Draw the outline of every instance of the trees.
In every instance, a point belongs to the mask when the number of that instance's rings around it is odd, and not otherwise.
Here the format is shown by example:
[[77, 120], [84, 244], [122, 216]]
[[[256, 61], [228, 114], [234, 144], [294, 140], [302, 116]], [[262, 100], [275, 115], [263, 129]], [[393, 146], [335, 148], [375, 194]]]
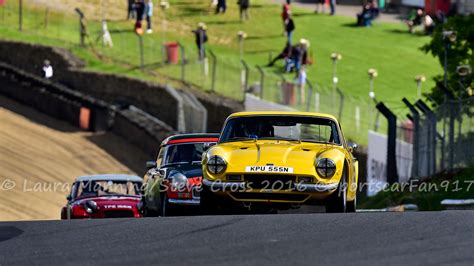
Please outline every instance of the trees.
[[[447, 72], [448, 88], [444, 89], [443, 75], [439, 75], [434, 78], [437, 84], [428, 95], [438, 106], [444, 101], [446, 93], [455, 98], [468, 98], [473, 91], [468, 89], [472, 87], [472, 72], [462, 78], [456, 71], [458, 66], [463, 65], [468, 65], [474, 69], [474, 13], [468, 16], [456, 16], [449, 18], [448, 23], [438, 26], [434, 31], [431, 42], [421, 48], [424, 52], [429, 53], [438, 58], [441, 65], [444, 66], [445, 52], [447, 49]], [[447, 31], [453, 31], [456, 35], [456, 40], [452, 41], [442, 33]]]

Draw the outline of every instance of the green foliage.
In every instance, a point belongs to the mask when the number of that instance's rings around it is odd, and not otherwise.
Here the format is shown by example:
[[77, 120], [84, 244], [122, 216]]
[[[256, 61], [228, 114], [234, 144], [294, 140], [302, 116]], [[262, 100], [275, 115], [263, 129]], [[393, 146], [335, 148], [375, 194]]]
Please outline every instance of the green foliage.
[[[422, 47], [423, 52], [429, 53], [438, 58], [440, 65], [444, 67], [445, 47], [447, 43], [448, 61], [448, 90], [456, 97], [460, 96], [463, 98], [470, 96], [464, 91], [464, 88], [460, 84], [461, 81], [465, 88], [472, 86], [472, 74], [463, 80], [461, 80], [455, 69], [460, 65], [469, 65], [474, 69], [474, 14], [467, 16], [455, 16], [450, 18], [447, 23], [436, 28], [433, 34], [431, 42]], [[444, 100], [444, 94], [441, 88], [443, 81], [443, 76], [439, 75], [433, 78], [437, 84], [429, 95], [439, 104]], [[456, 40], [452, 42], [445, 38], [443, 38], [443, 31], [455, 31], [457, 36]]]

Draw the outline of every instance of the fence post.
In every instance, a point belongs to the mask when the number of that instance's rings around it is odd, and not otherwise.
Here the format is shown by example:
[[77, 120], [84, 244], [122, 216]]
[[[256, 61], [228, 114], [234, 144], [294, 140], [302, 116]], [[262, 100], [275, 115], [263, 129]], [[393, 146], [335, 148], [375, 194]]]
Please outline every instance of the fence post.
[[412, 114], [414, 127], [413, 134], [412, 159], [412, 171], [411, 176], [414, 177], [419, 177], [419, 168], [418, 164], [419, 164], [418, 160], [419, 150], [419, 132], [420, 128], [419, 127], [419, 113], [413, 105], [405, 98], [403, 98], [402, 101], [409, 109], [411, 113]]
[[139, 53], [140, 59], [140, 67], [143, 72], [144, 68], [144, 52], [143, 41], [143, 37], [139, 34], [137, 34], [137, 35], [139, 42], [139, 51], [140, 55]]
[[381, 113], [387, 118], [388, 122], [388, 130], [387, 153], [387, 166], [386, 170], [387, 174], [387, 181], [389, 184], [398, 183], [398, 174], [396, 162], [396, 139], [397, 123], [396, 125], [397, 118], [382, 102], [378, 102], [376, 106], [377, 110]]
[[74, 9], [79, 16], [80, 32], [80, 44], [83, 48], [85, 46], [86, 28], [86, 26], [84, 20], [85, 17], [83, 12], [78, 8]]
[[429, 174], [432, 175], [436, 172], [436, 142], [437, 132], [436, 125], [437, 119], [435, 114], [434, 113], [422, 100], [418, 100], [415, 104], [415, 106], [419, 108], [428, 118], [429, 123], [430, 121], [430, 126], [428, 136], [428, 148], [429, 152], [428, 163]]
[[311, 108], [312, 99], [313, 95], [313, 86], [309, 79], [306, 79], [306, 83], [308, 86], [309, 90], [309, 94], [307, 98], [308, 99], [306, 107], [306, 111], [309, 112]]
[[212, 58], [212, 70], [211, 91], [214, 92], [215, 90], [216, 73], [217, 67], [217, 58], [213, 51], [209, 50], [210, 57]]
[[344, 104], [344, 100], [345, 100], [343, 92], [341, 91], [339, 87], [336, 87], [336, 91], [339, 95], [340, 99], [340, 103], [338, 117], [339, 122], [341, 122], [343, 109]]
[[241, 87], [243, 84], [243, 86], [244, 96], [248, 89], [248, 83], [249, 71], [249, 67], [247, 63], [242, 59], [241, 58], [241, 63], [243, 66], [245, 71], [243, 75], [241, 73]]
[[283, 89], [284, 84], [286, 83], [286, 79], [284, 75], [281, 73], [279, 72], [276, 74], [279, 78], [280, 76], [281, 82], [279, 88], [277, 90], [279, 94], [280, 97], [279, 98], [281, 104], [284, 100]]
[[264, 85], [265, 73], [261, 67], [257, 65], [256, 66], [256, 67], [260, 74], [260, 90], [259, 95], [260, 99], [263, 99]]
[[23, 28], [23, 0], [19, 0], [19, 31], [21, 32]]
[[180, 43], [178, 41], [179, 48], [180, 46], [181, 56], [181, 80], [184, 84], [185, 80], [185, 76], [186, 60], [186, 58], [185, 50], [184, 46]]

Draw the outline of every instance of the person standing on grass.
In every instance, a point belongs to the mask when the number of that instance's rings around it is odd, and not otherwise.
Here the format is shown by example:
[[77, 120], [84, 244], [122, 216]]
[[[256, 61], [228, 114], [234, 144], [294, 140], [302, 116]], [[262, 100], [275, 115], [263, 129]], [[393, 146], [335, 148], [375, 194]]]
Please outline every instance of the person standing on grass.
[[330, 4], [330, 14], [331, 16], [335, 15], [336, 9], [336, 0], [329, 0]]
[[135, 1], [136, 0], [128, 0], [128, 12], [127, 19], [129, 20], [134, 19], [136, 18]]
[[287, 37], [287, 42], [290, 46], [292, 45], [292, 41], [293, 33], [295, 29], [295, 25], [293, 20], [291, 16], [291, 13], [288, 13], [288, 17], [285, 21], [285, 29]]
[[198, 50], [198, 57], [200, 61], [204, 59], [205, 57], [205, 43], [207, 42], [208, 38], [206, 30], [207, 27], [206, 27], [205, 23], [201, 22], [200, 21], [196, 30], [192, 30], [195, 35], [195, 40]]
[[316, 8], [314, 12], [316, 13], [320, 13], [320, 11], [323, 15], [325, 12], [325, 0], [316, 0]]
[[49, 79], [53, 77], [53, 67], [51, 65], [49, 60], [44, 60], [44, 65], [42, 69], [43, 70], [44, 78]]
[[290, 5], [286, 3], [282, 5], [282, 11], [281, 16], [283, 24], [283, 34], [285, 37], [286, 33], [286, 21], [289, 17], [290, 11]]
[[143, 32], [142, 23], [145, 11], [146, 6], [145, 5], [144, 0], [136, 0], [135, 5], [136, 15], [135, 32], [139, 34], [142, 34]]
[[248, 20], [249, 18], [248, 10], [249, 6], [249, 0], [240, 0], [238, 1], [240, 13], [240, 21]]
[[153, 8], [153, 0], [148, 0], [147, 4], [146, 5], [145, 11], [147, 23], [147, 29], [146, 33], [149, 34], [153, 32], [152, 28], [152, 24]]
[[214, 13], [218, 14], [219, 13], [223, 13], [223, 15], [226, 11], [226, 0], [219, 0], [217, 1], [216, 12]]

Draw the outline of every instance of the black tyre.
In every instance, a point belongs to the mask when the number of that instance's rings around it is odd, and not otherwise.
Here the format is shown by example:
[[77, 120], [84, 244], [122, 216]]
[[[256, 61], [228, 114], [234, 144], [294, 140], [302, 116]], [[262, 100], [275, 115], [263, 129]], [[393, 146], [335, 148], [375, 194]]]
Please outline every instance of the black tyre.
[[339, 183], [337, 190], [334, 192], [332, 194], [328, 199], [326, 203], [326, 212], [329, 213], [342, 213], [346, 212], [347, 208], [347, 176], [346, 167], [344, 167], [343, 174]]
[[347, 201], [346, 210], [346, 212], [350, 212], [352, 213], [356, 212], [356, 198], [352, 201]]
[[160, 217], [173, 216], [174, 214], [174, 209], [172, 205], [169, 202], [168, 198], [167, 193], [162, 193], [160, 199], [160, 204], [158, 214]]
[[218, 213], [218, 208], [217, 201], [216, 197], [210, 189], [203, 185], [201, 189], [200, 196], [200, 205], [201, 213], [205, 215], [213, 215]]

